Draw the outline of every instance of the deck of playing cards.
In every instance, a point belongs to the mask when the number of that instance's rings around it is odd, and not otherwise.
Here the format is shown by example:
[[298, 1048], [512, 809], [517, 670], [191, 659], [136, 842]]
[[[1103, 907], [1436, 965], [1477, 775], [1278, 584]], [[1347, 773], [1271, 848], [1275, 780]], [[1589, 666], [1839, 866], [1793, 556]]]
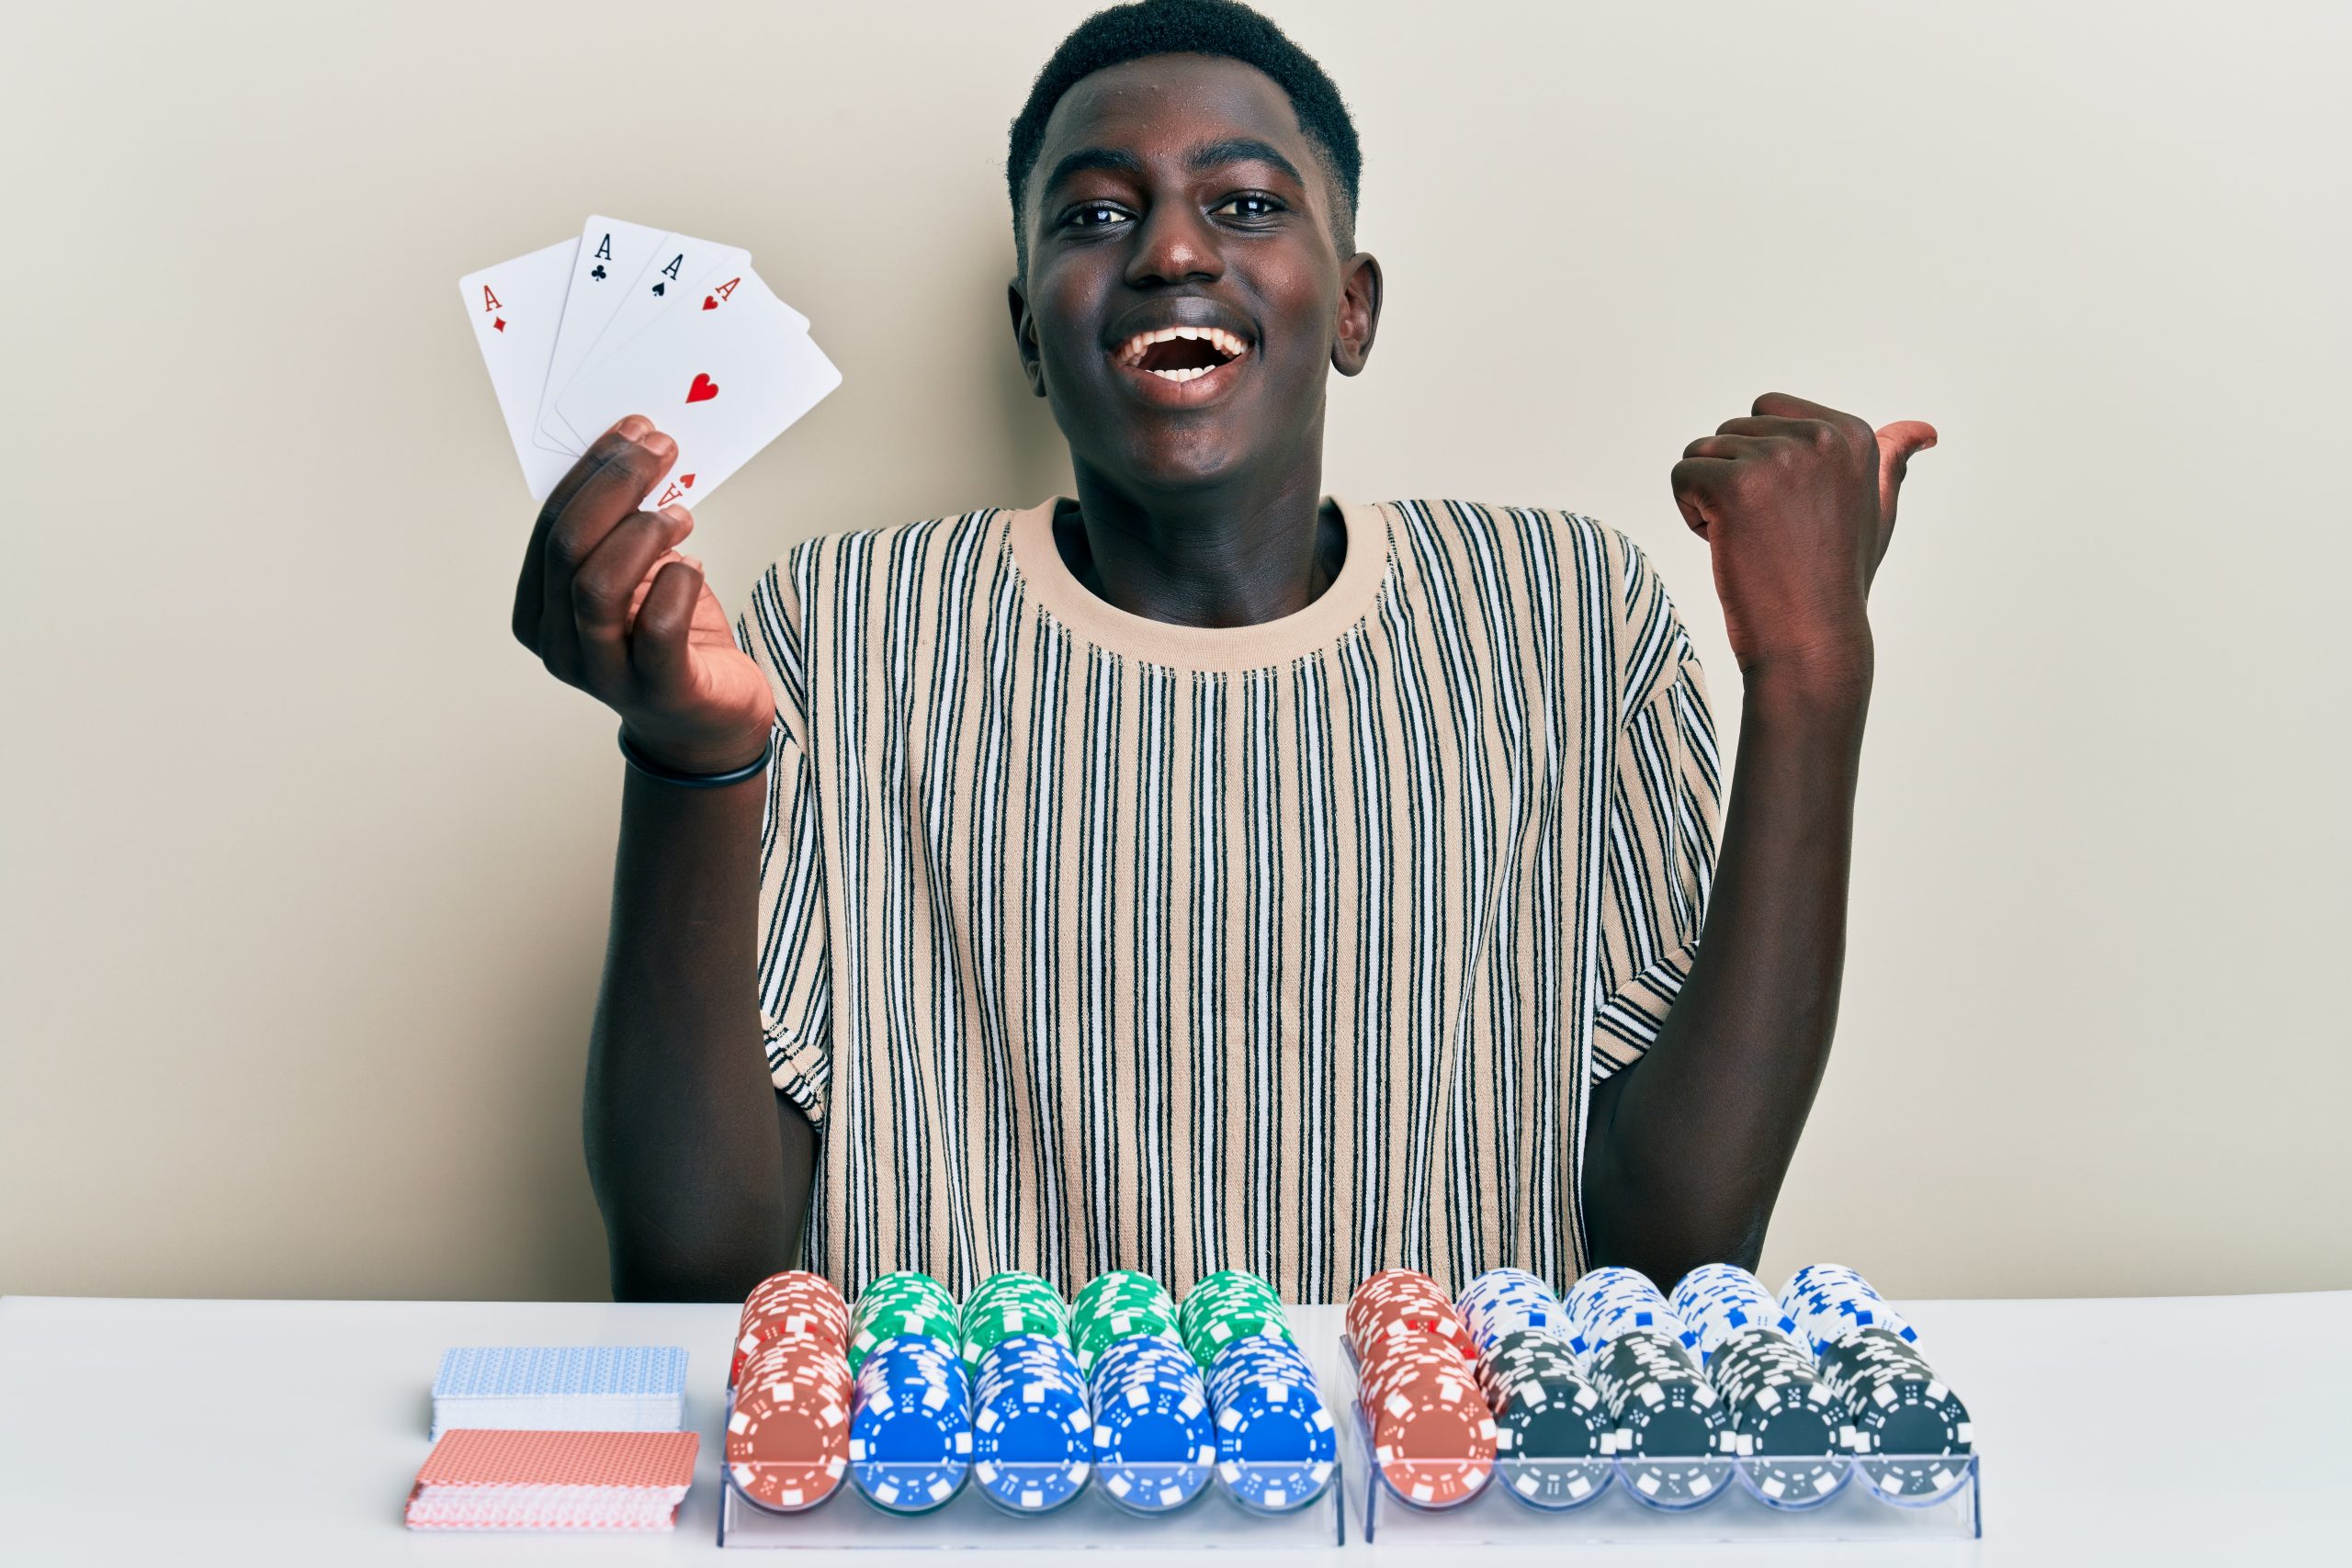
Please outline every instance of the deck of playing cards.
[[421, 1529], [526, 1530], [655, 1530], [673, 1528], [677, 1510], [691, 1485], [700, 1437], [693, 1432], [593, 1432], [456, 1429], [439, 1438], [418, 1473], [404, 1513], [409, 1527]]
[[678, 1430], [683, 1424], [686, 1351], [677, 1347], [456, 1347], [446, 1351], [433, 1386], [433, 1438], [458, 1427], [619, 1432]]
[[644, 415], [678, 444], [678, 458], [646, 506], [697, 503], [838, 385], [841, 374], [810, 339], [807, 319], [775, 296], [751, 268], [748, 252], [605, 217], [592, 217], [580, 236], [468, 276], [458, 285], [534, 501], [542, 500], [599, 434], [630, 412]]

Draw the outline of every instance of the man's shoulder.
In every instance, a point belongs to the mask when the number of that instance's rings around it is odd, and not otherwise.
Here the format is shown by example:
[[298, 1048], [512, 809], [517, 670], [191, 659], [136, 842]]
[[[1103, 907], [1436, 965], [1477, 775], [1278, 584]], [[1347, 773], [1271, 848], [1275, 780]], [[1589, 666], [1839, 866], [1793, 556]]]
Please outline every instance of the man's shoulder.
[[775, 569], [788, 575], [805, 571], [814, 566], [908, 560], [929, 555], [1001, 547], [1006, 527], [1016, 507], [982, 507], [909, 522], [820, 533], [791, 547], [776, 560]]
[[814, 592], [837, 600], [844, 590], [866, 600], [882, 601], [910, 573], [929, 575], [946, 564], [972, 576], [1003, 548], [1013, 507], [984, 507], [904, 523], [820, 533], [789, 547], [761, 571], [752, 587], [753, 604], [773, 604], [790, 612]]
[[1646, 554], [1627, 534], [1592, 515], [1571, 508], [1435, 497], [1383, 502], [1379, 504], [1396, 519], [1400, 551], [1441, 551], [1476, 562], [1500, 563], [1528, 581], [1563, 587], [1579, 582], [1613, 584], [1620, 602], [1633, 603], [1656, 579]]

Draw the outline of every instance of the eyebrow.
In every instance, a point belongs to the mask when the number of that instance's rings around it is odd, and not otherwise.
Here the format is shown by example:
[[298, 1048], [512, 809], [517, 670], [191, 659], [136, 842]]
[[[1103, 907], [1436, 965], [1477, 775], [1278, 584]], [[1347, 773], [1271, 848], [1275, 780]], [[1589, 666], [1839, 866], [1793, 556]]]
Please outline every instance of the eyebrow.
[[[1251, 138], [1231, 138], [1196, 147], [1185, 156], [1187, 171], [1197, 174], [1234, 162], [1262, 162], [1296, 183], [1306, 183], [1292, 162], [1269, 143]], [[1050, 191], [1078, 174], [1097, 170], [1137, 175], [1143, 172], [1143, 162], [1133, 153], [1120, 149], [1095, 147], [1080, 149], [1057, 162], [1041, 190]]]

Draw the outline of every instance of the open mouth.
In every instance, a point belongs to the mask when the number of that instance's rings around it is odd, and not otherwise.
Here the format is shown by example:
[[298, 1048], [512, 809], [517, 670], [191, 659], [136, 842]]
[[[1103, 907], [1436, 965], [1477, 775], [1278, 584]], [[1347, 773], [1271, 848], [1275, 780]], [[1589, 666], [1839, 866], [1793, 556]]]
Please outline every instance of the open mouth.
[[1247, 343], [1235, 333], [1218, 327], [1175, 326], [1135, 334], [1114, 356], [1119, 364], [1178, 384], [1199, 378], [1240, 357], [1250, 350]]

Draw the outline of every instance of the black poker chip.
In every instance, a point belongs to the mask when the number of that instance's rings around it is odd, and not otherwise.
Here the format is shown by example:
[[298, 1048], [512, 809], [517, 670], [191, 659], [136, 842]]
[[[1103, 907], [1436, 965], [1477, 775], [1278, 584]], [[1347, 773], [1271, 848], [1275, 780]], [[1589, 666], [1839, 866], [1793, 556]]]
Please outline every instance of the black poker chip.
[[1498, 1482], [1511, 1495], [1534, 1507], [1552, 1509], [1573, 1507], [1591, 1498], [1609, 1480], [1608, 1459], [1611, 1444], [1611, 1421], [1606, 1404], [1593, 1385], [1570, 1370], [1548, 1369], [1515, 1373], [1500, 1369], [1494, 1375], [1495, 1389], [1489, 1395], [1495, 1412]]
[[1625, 1482], [1645, 1499], [1663, 1506], [1687, 1505], [1713, 1495], [1725, 1480], [1736, 1440], [1725, 1404], [1676, 1337], [1651, 1329], [1630, 1329], [1596, 1354], [1591, 1371], [1593, 1384], [1608, 1405], [1613, 1450]]
[[1876, 1489], [1890, 1497], [1931, 1496], [1950, 1490], [1966, 1477], [1965, 1457], [1973, 1452], [1973, 1430], [1966, 1406], [1913, 1345], [1888, 1329], [1866, 1328], [1823, 1350], [1821, 1374], [1839, 1401], [1853, 1432], [1863, 1472]]

